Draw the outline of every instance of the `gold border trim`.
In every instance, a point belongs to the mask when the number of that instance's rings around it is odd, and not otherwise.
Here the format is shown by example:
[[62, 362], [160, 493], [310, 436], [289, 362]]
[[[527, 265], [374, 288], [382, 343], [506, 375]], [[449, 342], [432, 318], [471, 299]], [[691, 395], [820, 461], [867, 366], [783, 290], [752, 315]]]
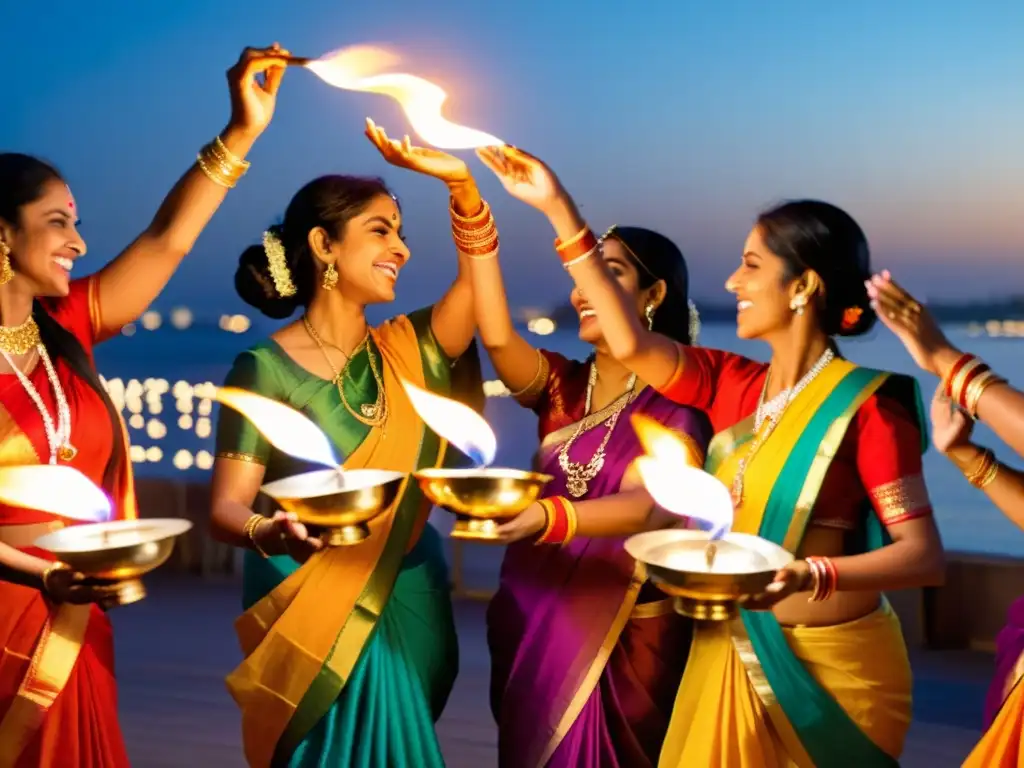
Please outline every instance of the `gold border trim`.
[[91, 606], [62, 604], [53, 611], [44, 625], [27, 673], [20, 685], [16, 695], [0, 724], [0, 768], [12, 768], [44, 721], [49, 710], [67, 683], [74, 668], [81, 650], [91, 613]]
[[264, 467], [264, 463], [260, 458], [253, 454], [236, 452], [224, 451], [222, 452], [218, 452], [216, 456], [217, 459], [227, 459], [256, 464]]
[[606, 421], [623, 400], [626, 400], [626, 406], [646, 389], [646, 384], [638, 390], [624, 393], [600, 410], [587, 415], [582, 419], [560, 428], [546, 435], [540, 444], [540, 450], [548, 449], [553, 445], [563, 443], [570, 439], [577, 428], [582, 424], [581, 435]]
[[635, 605], [629, 617], [630, 620], [640, 620], [661, 617], [670, 614], [674, 612], [673, 601], [672, 597], [653, 602], [640, 604]]
[[637, 597], [646, 577], [646, 571], [641, 563], [636, 563], [632, 579], [625, 596], [598, 652], [569, 703], [559, 722], [554, 734], [536, 764], [540, 768], [546, 765], [574, 723], [583, 707], [595, 688], [610, 656], [634, 610]]

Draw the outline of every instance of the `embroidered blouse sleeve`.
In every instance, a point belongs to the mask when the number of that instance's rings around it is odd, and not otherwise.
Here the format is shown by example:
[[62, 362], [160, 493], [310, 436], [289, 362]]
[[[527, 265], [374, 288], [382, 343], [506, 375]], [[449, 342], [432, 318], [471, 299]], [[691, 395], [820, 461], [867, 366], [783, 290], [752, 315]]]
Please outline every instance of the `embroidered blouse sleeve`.
[[679, 345], [677, 368], [671, 379], [659, 390], [665, 397], [679, 404], [689, 406], [707, 412], [715, 430], [731, 425], [743, 409], [749, 390], [755, 387], [766, 369], [765, 364], [734, 353], [701, 347], [687, 347]]
[[[234, 409], [222, 406], [219, 410], [216, 444], [216, 457], [252, 462], [266, 466], [271, 454], [271, 446], [258, 429], [244, 416]], [[225, 386], [238, 388], [268, 397], [274, 397], [278, 384], [276, 377], [250, 350], [238, 355], [225, 381]]]
[[859, 409], [854, 427], [857, 431], [857, 466], [861, 481], [879, 518], [887, 527], [932, 514], [932, 508], [923, 475], [921, 428], [912, 414], [894, 398], [877, 393]]

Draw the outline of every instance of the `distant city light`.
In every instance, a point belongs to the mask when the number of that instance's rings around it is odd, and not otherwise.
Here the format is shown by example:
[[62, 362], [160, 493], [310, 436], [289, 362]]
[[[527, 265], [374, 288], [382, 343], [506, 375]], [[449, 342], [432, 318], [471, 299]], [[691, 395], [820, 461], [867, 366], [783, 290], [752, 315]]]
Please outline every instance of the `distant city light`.
[[171, 323], [173, 327], [179, 330], [184, 330], [188, 328], [192, 325], [194, 319], [191, 310], [186, 307], [180, 307], [172, 310], [170, 317]]
[[527, 324], [528, 330], [534, 334], [544, 336], [552, 334], [556, 329], [556, 324], [552, 319], [545, 317], [540, 317], [529, 320]]
[[149, 331], [153, 331], [159, 329], [162, 323], [162, 318], [159, 312], [151, 310], [144, 313], [141, 318], [141, 321], [143, 328]]

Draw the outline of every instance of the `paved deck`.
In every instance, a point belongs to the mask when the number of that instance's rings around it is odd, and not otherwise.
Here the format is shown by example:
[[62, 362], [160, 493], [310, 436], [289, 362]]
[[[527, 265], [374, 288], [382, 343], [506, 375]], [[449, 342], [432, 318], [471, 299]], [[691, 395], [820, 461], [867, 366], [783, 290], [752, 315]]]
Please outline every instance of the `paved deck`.
[[[147, 581], [150, 593], [147, 601], [115, 611], [122, 722], [134, 766], [138, 768], [243, 768], [237, 711], [224, 686], [223, 677], [239, 660], [232, 624], [239, 610], [237, 581], [231, 578], [155, 577]], [[917, 653], [914, 659], [916, 691], [915, 720], [902, 765], [912, 768], [940, 768], [958, 766], [978, 736], [982, 701], [992, 661], [983, 655], [968, 653]], [[461, 646], [461, 674], [438, 730], [449, 768], [485, 768], [496, 765], [495, 732], [487, 704], [488, 657], [484, 636], [484, 603], [462, 599], [456, 604]]]

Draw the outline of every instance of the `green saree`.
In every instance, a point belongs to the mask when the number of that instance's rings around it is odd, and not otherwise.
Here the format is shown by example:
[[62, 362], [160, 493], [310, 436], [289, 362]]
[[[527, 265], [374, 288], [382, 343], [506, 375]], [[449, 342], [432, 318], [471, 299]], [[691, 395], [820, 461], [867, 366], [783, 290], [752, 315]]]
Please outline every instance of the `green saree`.
[[[413, 482], [406, 482], [386, 530], [377, 531], [380, 552], [364, 573], [344, 574], [345, 559], [365, 559], [367, 543], [317, 554], [302, 567], [288, 556], [265, 558], [246, 552], [242, 601], [247, 613], [239, 621], [239, 635], [248, 659], [227, 681], [243, 713], [243, 735], [249, 764], [296, 767], [327, 766], [431, 768], [444, 765], [434, 730], [457, 674], [458, 654], [446, 563], [439, 534], [426, 521], [430, 506]], [[293, 361], [273, 340], [262, 342], [238, 357], [226, 384], [285, 402], [316, 421], [342, 457], [370, 455], [367, 467], [409, 471], [426, 466], [451, 465], [458, 454], [446, 452], [447, 445], [417, 419], [396, 379], [421, 380], [428, 390], [483, 408], [479, 359], [474, 345], [455, 363], [446, 357], [430, 330], [431, 309], [427, 308], [384, 324], [350, 362], [343, 380], [346, 401], [354, 410], [377, 399], [377, 387], [368, 356], [382, 375], [390, 414], [383, 431], [356, 419], [342, 401], [335, 384], [310, 374]], [[218, 456], [261, 463], [266, 467], [265, 482], [312, 469], [272, 448], [255, 428], [236, 411], [222, 408], [218, 429]], [[329, 651], [310, 674], [304, 626], [321, 621], [316, 605], [327, 596], [342, 599], [318, 574], [328, 556], [337, 559], [335, 583], [350, 589], [353, 578], [365, 580], [353, 605], [337, 625], [315, 629], [330, 632]], [[403, 443], [416, 465], [376, 467], [365, 443], [382, 438]], [[309, 598], [306, 617], [294, 623], [286, 652], [275, 629], [288, 621], [288, 610], [302, 611], [299, 601]], [[279, 689], [291, 689], [291, 702], [283, 708]], [[294, 677], [310, 678], [295, 695]]]

